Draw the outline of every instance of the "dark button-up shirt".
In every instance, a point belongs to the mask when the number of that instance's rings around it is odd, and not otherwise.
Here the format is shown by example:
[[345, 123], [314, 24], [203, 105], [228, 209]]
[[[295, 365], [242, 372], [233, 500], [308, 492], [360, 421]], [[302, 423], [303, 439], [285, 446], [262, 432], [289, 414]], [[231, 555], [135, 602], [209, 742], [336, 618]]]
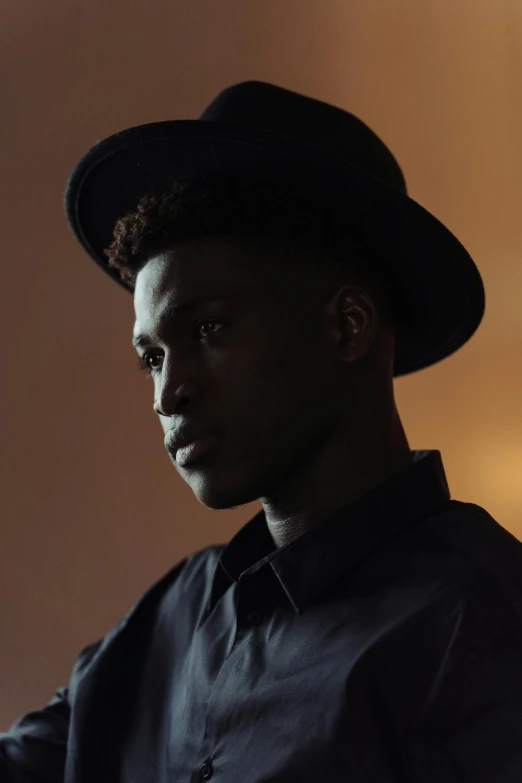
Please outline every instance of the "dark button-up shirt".
[[278, 550], [274, 546], [262, 509], [225, 545], [210, 545], [186, 557], [150, 588], [107, 635], [80, 651], [68, 682], [47, 705], [20, 718], [0, 738], [0, 781], [10, 783], [181, 783], [212, 780], [233, 783], [344, 781], [348, 783], [522, 783], [522, 544], [478, 505], [451, 500], [439, 451], [414, 451], [414, 463]]

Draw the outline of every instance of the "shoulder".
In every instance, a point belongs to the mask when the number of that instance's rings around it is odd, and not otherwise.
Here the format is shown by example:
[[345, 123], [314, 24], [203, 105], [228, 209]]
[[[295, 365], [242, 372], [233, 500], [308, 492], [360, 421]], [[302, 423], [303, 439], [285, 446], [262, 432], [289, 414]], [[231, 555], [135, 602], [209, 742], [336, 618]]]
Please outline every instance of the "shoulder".
[[368, 589], [382, 601], [390, 615], [387, 637], [397, 641], [406, 633], [423, 634], [428, 638], [451, 636], [464, 613], [476, 617], [478, 634], [483, 627], [495, 628], [500, 635], [509, 632], [522, 650], [522, 543], [506, 530], [483, 507], [470, 503], [449, 501], [437, 511], [404, 528], [387, 540], [359, 570], [357, 581], [360, 590]]
[[119, 639], [125, 638], [130, 629], [138, 627], [154, 626], [166, 617], [171, 621], [172, 614], [181, 604], [183, 611], [183, 618], [187, 620], [197, 614], [201, 609], [210, 590], [213, 576], [223, 544], [206, 546], [177, 560], [173, 566], [142, 593], [115, 625], [110, 628], [107, 634], [82, 650], [76, 662], [74, 673], [78, 674], [90, 666], [109, 648]]
[[160, 578], [148, 588], [131, 608], [119, 624], [126, 624], [133, 614], [150, 611], [163, 613], [173, 610], [182, 602], [185, 614], [196, 612], [203, 606], [211, 589], [214, 573], [224, 544], [215, 544], [206, 546], [187, 555], [181, 559]]
[[476, 504], [452, 500], [444, 510], [428, 517], [420, 523], [418, 534], [425, 547], [439, 553], [448, 570], [448, 577], [458, 585], [467, 586], [466, 593], [487, 595], [492, 606], [508, 607], [522, 625], [522, 543], [493, 518], [485, 509]]

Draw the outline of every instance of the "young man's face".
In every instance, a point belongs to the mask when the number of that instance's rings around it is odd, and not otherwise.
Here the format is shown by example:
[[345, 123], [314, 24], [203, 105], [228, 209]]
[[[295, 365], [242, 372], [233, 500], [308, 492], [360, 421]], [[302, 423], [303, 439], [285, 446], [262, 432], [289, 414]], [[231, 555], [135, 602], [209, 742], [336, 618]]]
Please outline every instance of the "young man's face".
[[[216, 509], [234, 507], [278, 492], [340, 424], [341, 412], [350, 401], [342, 396], [335, 342], [330, 339], [325, 316], [326, 298], [322, 298], [310, 272], [301, 274], [263, 261], [263, 257], [234, 239], [203, 238], [189, 242], [151, 258], [137, 276], [134, 298], [136, 321], [133, 335], [146, 334], [148, 342], [136, 349], [152, 368], [155, 408], [165, 433], [184, 424], [217, 434], [217, 443], [203, 457], [182, 467], [171, 457], [179, 473], [205, 506]], [[168, 305], [178, 306], [199, 295], [216, 297], [163, 322], [160, 315]]]

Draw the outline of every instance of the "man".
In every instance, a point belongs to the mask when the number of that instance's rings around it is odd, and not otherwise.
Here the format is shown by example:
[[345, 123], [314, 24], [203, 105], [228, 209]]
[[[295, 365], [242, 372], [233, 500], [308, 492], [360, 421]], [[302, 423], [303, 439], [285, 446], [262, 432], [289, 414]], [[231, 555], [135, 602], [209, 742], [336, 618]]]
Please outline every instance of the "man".
[[175, 468], [203, 505], [219, 510], [260, 499], [263, 508], [225, 545], [210, 545], [175, 564], [105, 637], [82, 649], [68, 682], [45, 707], [20, 718], [0, 740], [1, 781], [129, 782], [206, 781], [294, 781], [519, 783], [522, 779], [522, 545], [479, 506], [451, 499], [439, 451], [411, 451], [395, 405], [392, 378], [429, 366], [458, 350], [475, 332], [484, 313], [484, 291], [478, 270], [456, 238], [408, 196], [398, 164], [383, 143], [360, 120], [337, 108], [266, 83], [245, 82], [222, 91], [198, 120], [155, 123], [117, 133], [93, 147], [73, 169], [66, 191], [66, 213], [76, 237], [93, 259], [135, 298], [134, 342], [141, 364], [152, 376], [155, 406]]

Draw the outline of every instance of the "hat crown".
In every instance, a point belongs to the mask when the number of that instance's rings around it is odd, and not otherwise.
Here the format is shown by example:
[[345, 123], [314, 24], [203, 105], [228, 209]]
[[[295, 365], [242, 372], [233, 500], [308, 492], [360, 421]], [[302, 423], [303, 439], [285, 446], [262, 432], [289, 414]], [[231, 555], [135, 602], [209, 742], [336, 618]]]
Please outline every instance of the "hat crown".
[[[308, 177], [319, 173], [321, 190], [342, 210], [347, 228], [363, 241], [381, 264], [392, 286], [398, 316], [393, 373], [397, 377], [431, 365], [457, 351], [477, 330], [485, 310], [485, 290], [479, 271], [464, 247], [444, 225], [407, 195], [402, 171], [389, 149], [367, 125], [345, 110], [265, 82], [249, 81], [230, 86], [218, 94], [198, 119], [161, 121], [127, 128], [101, 140], [83, 155], [68, 177], [64, 199], [67, 218], [77, 240], [100, 267], [130, 293], [134, 286], [107, 263], [105, 250], [113, 238], [116, 221], [135, 210], [143, 194], [170, 191], [173, 181], [185, 178], [205, 179], [213, 173], [226, 177], [239, 170], [280, 172], [292, 175], [294, 168], [305, 173], [307, 193], [315, 194]], [[328, 215], [331, 201], [317, 203], [318, 210]]]
[[398, 162], [383, 141], [363, 122], [349, 112], [327, 103], [266, 82], [256, 81], [247, 81], [227, 87], [221, 91], [200, 115], [199, 120], [230, 124], [267, 131], [322, 148], [377, 177], [403, 194], [407, 194], [405, 179]]

